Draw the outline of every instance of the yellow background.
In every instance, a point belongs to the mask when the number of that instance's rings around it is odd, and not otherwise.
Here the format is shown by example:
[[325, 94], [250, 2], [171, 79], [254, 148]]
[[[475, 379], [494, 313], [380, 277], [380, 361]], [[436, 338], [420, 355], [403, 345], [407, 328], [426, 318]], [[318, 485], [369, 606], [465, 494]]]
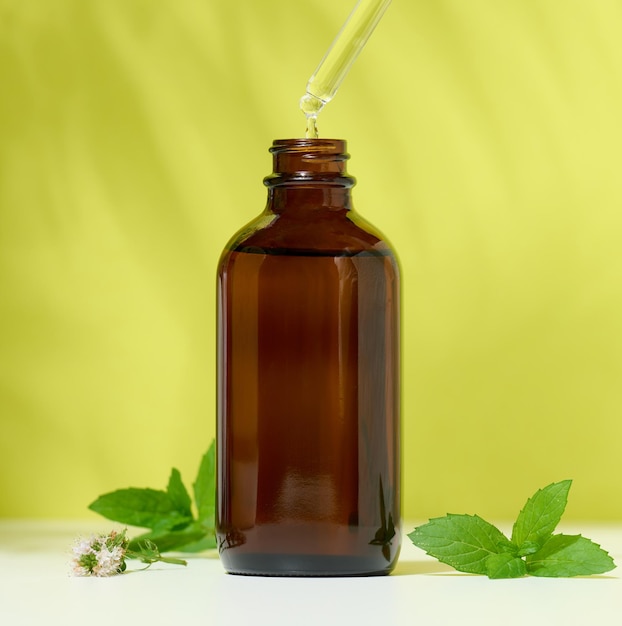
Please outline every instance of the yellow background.
[[[0, 0], [0, 516], [89, 516], [86, 507], [100, 493], [125, 486], [165, 487], [170, 466], [177, 466], [189, 484], [214, 433], [214, 278], [218, 255], [232, 232], [263, 210], [271, 140], [302, 135], [305, 123], [297, 105], [307, 79], [355, 2], [349, 0]], [[536, 487], [573, 477], [568, 517], [613, 519], [622, 517], [620, 443], [622, 425], [622, 5], [616, 0], [395, 0], [320, 121], [320, 136], [348, 139], [351, 171], [358, 179], [354, 200], [358, 211], [387, 234], [402, 259], [404, 303], [404, 504], [407, 517], [420, 518], [454, 512], [510, 519]]]

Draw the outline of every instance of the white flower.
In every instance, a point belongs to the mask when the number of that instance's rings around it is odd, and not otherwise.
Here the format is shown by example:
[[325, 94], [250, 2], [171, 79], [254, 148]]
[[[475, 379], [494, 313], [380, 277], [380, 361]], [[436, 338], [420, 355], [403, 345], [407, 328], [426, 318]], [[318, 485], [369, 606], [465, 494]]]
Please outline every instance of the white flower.
[[122, 572], [122, 564], [124, 563], [125, 551], [122, 547], [118, 546], [109, 549], [107, 546], [103, 545], [97, 554], [97, 565], [94, 567], [93, 572], [96, 576], [109, 576]]
[[120, 533], [113, 531], [108, 535], [93, 535], [89, 540], [83, 539], [77, 540], [72, 549], [73, 555], [71, 566], [73, 574], [77, 576], [89, 576], [106, 577], [121, 573], [126, 569], [125, 560], [129, 541], [125, 535], [126, 531], [124, 530]]

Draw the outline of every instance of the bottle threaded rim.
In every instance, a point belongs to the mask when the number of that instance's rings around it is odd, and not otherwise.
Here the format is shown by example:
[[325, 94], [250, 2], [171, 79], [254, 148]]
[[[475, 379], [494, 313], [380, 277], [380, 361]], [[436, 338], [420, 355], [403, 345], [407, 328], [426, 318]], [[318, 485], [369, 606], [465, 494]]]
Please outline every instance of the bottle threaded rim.
[[276, 139], [269, 150], [273, 156], [273, 173], [264, 179], [264, 183], [270, 187], [293, 184], [303, 184], [313, 182], [332, 186], [351, 187], [355, 184], [355, 179], [347, 174], [346, 162], [350, 157], [346, 150], [348, 142], [340, 139], [299, 138], [295, 139]]
[[347, 156], [347, 141], [342, 139], [316, 138], [292, 138], [288, 139], [275, 139], [269, 151], [274, 154], [281, 152], [302, 152], [307, 151], [315, 153], [338, 154], [343, 154]]

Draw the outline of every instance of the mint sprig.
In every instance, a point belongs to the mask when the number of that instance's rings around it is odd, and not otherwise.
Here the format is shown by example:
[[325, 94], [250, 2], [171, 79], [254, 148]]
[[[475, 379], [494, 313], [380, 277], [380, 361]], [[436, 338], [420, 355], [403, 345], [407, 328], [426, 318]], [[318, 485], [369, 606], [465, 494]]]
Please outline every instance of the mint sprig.
[[476, 574], [483, 574], [493, 579], [521, 577], [527, 575], [547, 577], [584, 576], [608, 572], [616, 567], [612, 558], [599, 545], [580, 535], [553, 534], [565, 509], [572, 480], [565, 480], [550, 485], [536, 492], [526, 503], [513, 526], [511, 539], [507, 538], [500, 530], [477, 515], [463, 515], [449, 514], [444, 517], [434, 518], [427, 523], [414, 529], [408, 536], [414, 544], [431, 556], [459, 571]]
[[203, 457], [193, 486], [194, 506], [188, 491], [182, 481], [180, 473], [176, 468], [172, 468], [166, 491], [147, 488], [136, 488], [132, 487], [118, 490], [99, 496], [88, 508], [111, 520], [125, 524], [149, 529], [149, 531], [133, 539], [129, 544], [129, 549], [144, 553], [147, 546], [160, 552], [172, 551], [195, 552], [216, 547], [214, 532], [215, 472], [215, 449], [213, 441], [208, 450]]

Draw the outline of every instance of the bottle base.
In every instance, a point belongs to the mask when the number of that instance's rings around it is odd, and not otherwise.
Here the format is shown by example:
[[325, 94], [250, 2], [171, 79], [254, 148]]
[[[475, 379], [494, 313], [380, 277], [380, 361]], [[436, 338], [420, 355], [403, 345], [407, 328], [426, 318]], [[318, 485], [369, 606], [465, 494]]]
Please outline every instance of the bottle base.
[[233, 559], [227, 559], [225, 555], [221, 553], [221, 560], [227, 573], [237, 575], [276, 577], [360, 577], [389, 575], [396, 563], [371, 563], [369, 558], [361, 558], [346, 556], [324, 555], [291, 555], [283, 554], [277, 555], [255, 554], [236, 555]]

